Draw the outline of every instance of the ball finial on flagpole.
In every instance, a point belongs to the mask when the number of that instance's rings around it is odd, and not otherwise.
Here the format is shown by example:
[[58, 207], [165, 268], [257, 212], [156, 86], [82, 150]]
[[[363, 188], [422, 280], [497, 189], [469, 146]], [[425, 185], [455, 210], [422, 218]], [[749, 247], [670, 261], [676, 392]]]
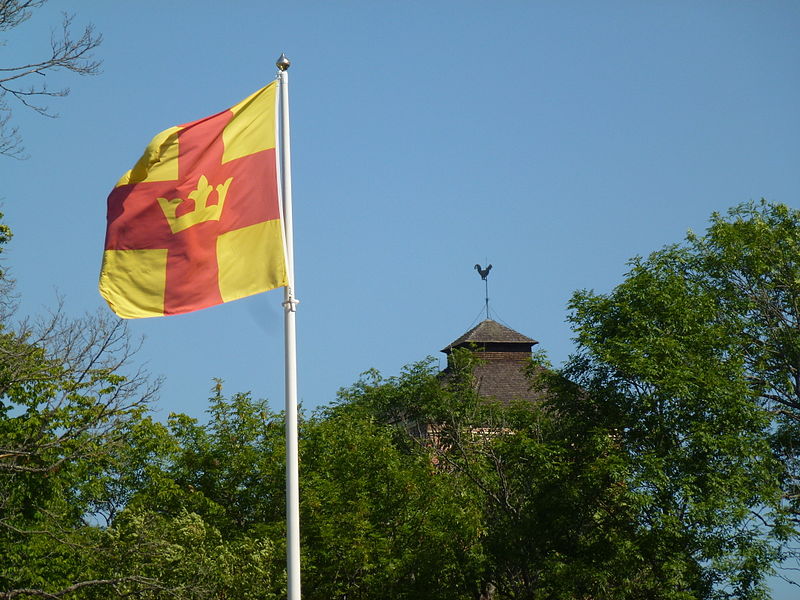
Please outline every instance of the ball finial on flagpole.
[[276, 65], [280, 71], [285, 71], [289, 68], [291, 64], [290, 60], [286, 57], [285, 53], [282, 53], [276, 62]]

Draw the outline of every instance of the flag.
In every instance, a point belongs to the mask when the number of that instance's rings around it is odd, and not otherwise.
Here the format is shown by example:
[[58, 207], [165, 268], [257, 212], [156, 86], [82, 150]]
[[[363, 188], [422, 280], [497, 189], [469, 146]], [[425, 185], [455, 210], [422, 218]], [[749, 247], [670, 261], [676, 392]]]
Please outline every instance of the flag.
[[273, 82], [228, 110], [200, 120], [168, 129], [155, 136], [133, 169], [122, 176], [108, 197], [107, 230], [99, 287], [102, 295], [116, 314], [124, 318], [141, 318], [190, 312], [286, 285], [286, 267], [277, 176], [276, 133], [277, 82]]

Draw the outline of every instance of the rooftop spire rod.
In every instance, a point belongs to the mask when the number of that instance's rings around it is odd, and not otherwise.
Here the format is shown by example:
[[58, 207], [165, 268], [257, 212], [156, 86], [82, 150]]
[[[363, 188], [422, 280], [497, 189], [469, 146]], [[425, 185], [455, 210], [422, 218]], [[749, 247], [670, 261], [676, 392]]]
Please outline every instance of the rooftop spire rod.
[[482, 279], [485, 283], [485, 303], [486, 317], [488, 321], [489, 317], [489, 305], [488, 282], [488, 277], [489, 273], [492, 268], [492, 264], [488, 264], [486, 268], [481, 268], [480, 264], [475, 264], [474, 269], [478, 272]]

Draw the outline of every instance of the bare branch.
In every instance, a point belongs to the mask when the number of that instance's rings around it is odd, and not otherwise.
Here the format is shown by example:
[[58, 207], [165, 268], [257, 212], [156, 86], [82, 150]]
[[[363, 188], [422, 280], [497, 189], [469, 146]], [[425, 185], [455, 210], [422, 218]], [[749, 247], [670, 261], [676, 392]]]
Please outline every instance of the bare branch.
[[83, 588], [93, 586], [115, 586], [125, 583], [131, 583], [143, 585], [143, 589], [153, 589], [163, 590], [164, 588], [155, 580], [148, 578], [133, 576], [110, 579], [104, 579], [88, 580], [79, 582], [55, 592], [49, 592], [39, 589], [31, 588], [10, 590], [6, 592], [0, 593], [0, 599], [9, 600], [14, 597], [23, 595], [34, 596], [45, 598], [59, 598]]
[[[67, 96], [70, 90], [66, 86], [53, 90], [48, 88], [46, 78], [50, 73], [65, 70], [81, 76], [99, 74], [101, 62], [93, 57], [93, 52], [102, 42], [102, 36], [95, 32], [93, 25], [87, 25], [78, 36], [74, 36], [72, 30], [73, 15], [64, 13], [60, 28], [51, 32], [49, 52], [42, 59], [24, 64], [0, 66], [0, 114], [6, 113], [0, 120], [0, 155], [23, 158], [21, 140], [18, 130], [9, 124], [12, 111], [6, 99], [12, 98], [25, 107], [47, 117], [57, 117], [41, 99]], [[0, 0], [0, 31], [11, 29], [28, 19], [32, 10], [42, 5], [45, 0]]]
[[18, 128], [10, 125], [11, 111], [3, 108], [5, 104], [2, 100], [2, 96], [0, 95], [0, 125], [0, 155], [21, 159], [26, 158], [23, 150], [22, 141]]
[[31, 17], [31, 9], [39, 7], [47, 1], [45, 0], [0, 0], [0, 31], [4, 31], [9, 30], [19, 25]]

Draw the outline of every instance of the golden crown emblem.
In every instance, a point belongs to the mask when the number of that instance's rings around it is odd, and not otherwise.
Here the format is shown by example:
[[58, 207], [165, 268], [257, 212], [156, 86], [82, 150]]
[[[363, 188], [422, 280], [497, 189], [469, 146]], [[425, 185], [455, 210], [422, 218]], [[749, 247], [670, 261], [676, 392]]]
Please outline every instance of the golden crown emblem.
[[[162, 210], [170, 226], [172, 233], [177, 233], [202, 222], [213, 220], [219, 221], [223, 208], [227, 192], [234, 177], [229, 177], [224, 183], [216, 186], [209, 184], [207, 179], [203, 174], [198, 181], [197, 188], [189, 194], [188, 198], [194, 201], [194, 210], [180, 216], [176, 216], [178, 206], [185, 200], [178, 198], [170, 200], [162, 197], [157, 199]], [[215, 205], [207, 205], [209, 197], [215, 189], [219, 198]]]

